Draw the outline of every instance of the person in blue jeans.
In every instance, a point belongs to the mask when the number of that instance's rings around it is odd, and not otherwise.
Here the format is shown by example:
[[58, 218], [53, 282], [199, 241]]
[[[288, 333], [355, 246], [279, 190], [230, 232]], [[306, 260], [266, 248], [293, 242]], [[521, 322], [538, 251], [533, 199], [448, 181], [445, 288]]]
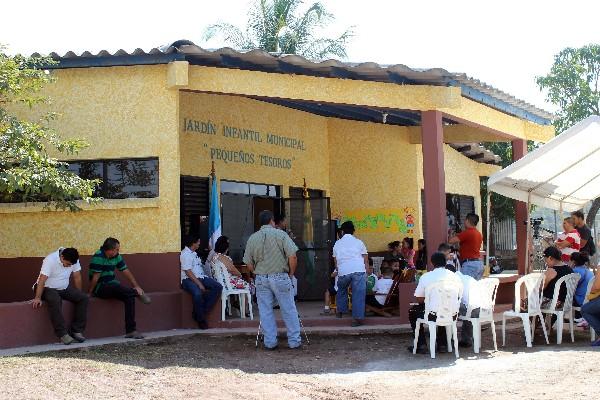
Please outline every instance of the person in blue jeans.
[[196, 252], [200, 246], [200, 239], [196, 236], [190, 235], [184, 238], [184, 248], [181, 252], [180, 256], [181, 272], [181, 285], [184, 290], [192, 295], [193, 303], [193, 318], [197, 322], [200, 329], [208, 329], [208, 325], [205, 317], [218, 300], [222, 292], [222, 285], [215, 280], [205, 275], [201, 262]]
[[588, 302], [582, 306], [581, 311], [582, 316], [586, 320], [590, 327], [590, 329], [594, 329], [597, 336], [596, 340], [591, 345], [595, 347], [600, 347], [600, 269], [597, 269], [595, 276], [595, 280], [588, 298]]
[[367, 248], [362, 241], [353, 236], [355, 229], [352, 221], [346, 221], [340, 226], [344, 234], [335, 244], [333, 250], [333, 255], [338, 273], [338, 289], [336, 297], [337, 317], [342, 318], [344, 313], [348, 313], [348, 289], [352, 287], [352, 315], [353, 319], [351, 325], [355, 327], [363, 325], [365, 314], [366, 286], [366, 273], [369, 264]]
[[260, 325], [264, 338], [264, 348], [271, 351], [278, 347], [277, 326], [273, 306], [276, 300], [279, 305], [282, 317], [287, 330], [288, 346], [292, 349], [301, 349], [300, 325], [299, 318], [294, 299], [294, 288], [292, 280], [297, 264], [296, 252], [298, 248], [285, 231], [276, 229], [273, 214], [270, 210], [260, 211], [259, 218], [261, 228], [250, 236], [247, 242], [243, 259], [249, 270], [255, 274], [255, 287], [260, 316]]

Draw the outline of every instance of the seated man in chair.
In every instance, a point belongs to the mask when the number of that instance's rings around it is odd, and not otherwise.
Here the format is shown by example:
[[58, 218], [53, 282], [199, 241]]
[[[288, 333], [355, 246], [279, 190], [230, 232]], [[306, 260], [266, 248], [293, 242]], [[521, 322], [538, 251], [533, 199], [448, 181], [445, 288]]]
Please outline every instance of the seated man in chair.
[[[446, 269], [446, 256], [442, 252], [437, 252], [431, 255], [431, 261], [434, 267], [432, 271], [425, 273], [420, 279], [414, 294], [418, 304], [412, 306], [409, 310], [409, 321], [414, 335], [416, 327], [416, 321], [420, 318], [424, 318], [425, 306], [425, 295], [427, 287], [435, 283], [445, 280], [453, 280], [462, 286], [462, 282], [456, 274]], [[445, 331], [443, 327], [438, 327], [438, 332], [436, 336], [438, 351], [443, 351], [447, 348]], [[416, 352], [419, 354], [428, 354], [427, 344], [426, 339], [424, 334], [420, 334], [418, 340]], [[430, 305], [432, 310], [436, 310], [436, 299], [433, 298]], [[435, 320], [435, 315], [430, 314], [428, 317], [430, 321]], [[409, 346], [408, 350], [413, 352], [413, 346]]]

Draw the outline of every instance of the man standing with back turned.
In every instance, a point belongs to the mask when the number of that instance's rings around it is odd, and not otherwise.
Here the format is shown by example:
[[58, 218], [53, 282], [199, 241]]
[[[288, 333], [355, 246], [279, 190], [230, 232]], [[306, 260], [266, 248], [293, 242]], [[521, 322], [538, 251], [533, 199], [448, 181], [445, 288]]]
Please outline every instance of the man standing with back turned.
[[286, 233], [275, 228], [273, 212], [265, 210], [259, 214], [260, 230], [251, 235], [247, 243], [243, 260], [250, 270], [256, 275], [255, 280], [256, 293], [260, 316], [260, 322], [264, 336], [264, 345], [266, 349], [271, 350], [277, 348], [277, 327], [273, 309], [274, 300], [277, 300], [287, 330], [288, 344], [291, 349], [301, 348], [300, 326], [297, 309], [293, 297], [294, 290], [291, 278], [295, 271], [297, 264], [296, 252], [298, 248]]

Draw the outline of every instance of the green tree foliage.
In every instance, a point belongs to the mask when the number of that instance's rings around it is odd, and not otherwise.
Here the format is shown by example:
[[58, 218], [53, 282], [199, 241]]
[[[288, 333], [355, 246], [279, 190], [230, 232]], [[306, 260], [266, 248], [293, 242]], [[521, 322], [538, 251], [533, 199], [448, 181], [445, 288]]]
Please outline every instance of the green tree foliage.
[[[550, 71], [546, 76], [537, 77], [536, 81], [541, 90], [547, 91], [547, 101], [559, 107], [557, 117], [553, 123], [558, 135], [566, 129], [591, 115], [600, 115], [600, 44], [591, 44], [580, 48], [566, 48], [556, 55]], [[594, 200], [587, 218], [588, 225], [592, 225], [600, 206], [600, 198]]]
[[327, 12], [323, 5], [319, 2], [313, 3], [306, 11], [302, 11], [303, 0], [256, 0], [251, 9], [245, 31], [233, 25], [226, 23], [220, 23], [209, 26], [204, 33], [204, 39], [207, 40], [220, 35], [227, 43], [240, 50], [262, 49], [269, 52], [288, 54], [297, 54], [313, 60], [318, 60], [333, 56], [341, 58], [346, 58], [346, 46], [352, 35], [352, 30], [348, 29], [336, 38], [326, 38], [318, 36], [318, 31], [334, 19], [333, 15]]
[[56, 131], [51, 128], [51, 121], [58, 117], [53, 113], [48, 113], [36, 120], [29, 120], [18, 117], [16, 110], [23, 108], [30, 109], [50, 101], [40, 92], [44, 86], [52, 82], [53, 78], [42, 68], [53, 62], [48, 58], [5, 55], [0, 47], [0, 201], [9, 202], [21, 202], [44, 201], [48, 207], [53, 206], [58, 209], [75, 211], [79, 209], [75, 200], [81, 199], [87, 202], [95, 202], [99, 200], [92, 195], [99, 181], [82, 179], [67, 169], [69, 165], [51, 156], [51, 154], [62, 154], [68, 158], [86, 147], [87, 143], [81, 140], [63, 140]]

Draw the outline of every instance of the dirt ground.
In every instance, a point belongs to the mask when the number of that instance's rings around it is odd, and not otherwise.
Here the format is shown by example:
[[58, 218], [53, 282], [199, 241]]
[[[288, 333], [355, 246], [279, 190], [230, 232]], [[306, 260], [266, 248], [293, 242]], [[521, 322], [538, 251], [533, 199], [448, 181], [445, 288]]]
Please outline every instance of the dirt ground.
[[525, 347], [521, 331], [512, 330], [508, 338], [508, 346], [491, 353], [490, 331], [484, 331], [483, 352], [477, 356], [470, 349], [461, 349], [461, 357], [457, 360], [453, 354], [443, 353], [432, 359], [427, 355], [412, 355], [405, 349], [411, 342], [410, 335], [312, 336], [303, 350], [288, 350], [283, 339], [277, 351], [256, 350], [254, 337], [246, 336], [229, 337], [191, 336], [25, 356], [0, 358], [0, 399], [285, 399], [437, 399], [501, 399], [512, 398], [536, 400], [590, 398], [597, 392], [599, 353], [589, 346], [589, 334], [579, 331], [574, 345], [568, 340], [560, 346], [543, 344], [543, 339], [538, 336], [532, 350]]

